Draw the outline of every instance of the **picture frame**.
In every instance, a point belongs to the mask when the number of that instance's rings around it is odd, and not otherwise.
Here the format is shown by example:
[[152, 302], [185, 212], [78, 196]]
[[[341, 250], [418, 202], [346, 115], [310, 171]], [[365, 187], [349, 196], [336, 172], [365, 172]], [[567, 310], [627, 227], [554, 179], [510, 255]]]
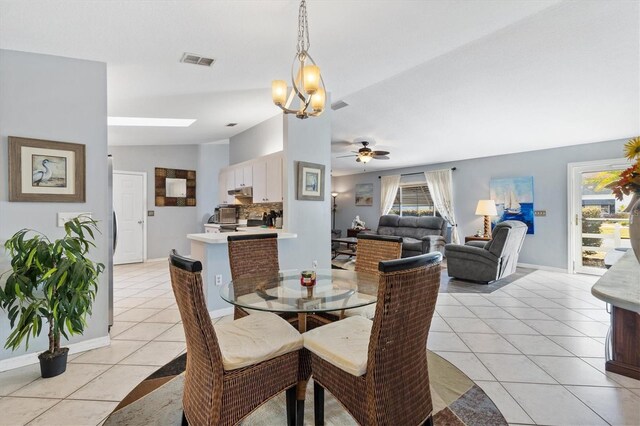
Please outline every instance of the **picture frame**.
[[321, 164], [310, 163], [299, 161], [297, 163], [297, 185], [296, 200], [316, 201], [324, 201], [324, 194], [325, 166]]
[[8, 163], [9, 202], [67, 202], [84, 203], [86, 199], [85, 145], [66, 142], [8, 136]]
[[374, 187], [373, 183], [366, 183], [362, 184], [355, 184], [355, 206], [373, 206], [373, 195]]
[[162, 207], [192, 207], [196, 206], [196, 171], [192, 170], [172, 169], [155, 167], [155, 206]]

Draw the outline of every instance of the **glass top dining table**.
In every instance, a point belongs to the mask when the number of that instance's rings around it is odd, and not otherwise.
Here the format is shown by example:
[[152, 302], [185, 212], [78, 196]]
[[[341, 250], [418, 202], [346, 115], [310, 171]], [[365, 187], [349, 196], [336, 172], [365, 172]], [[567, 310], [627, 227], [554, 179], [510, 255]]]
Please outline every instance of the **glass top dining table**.
[[253, 276], [249, 278], [236, 279], [221, 287], [220, 292], [222, 299], [236, 306], [254, 310], [281, 313], [297, 313], [299, 321], [298, 327], [301, 332], [306, 331], [306, 319], [308, 314], [335, 311], [340, 311], [369, 305], [377, 301], [378, 278], [377, 274], [334, 269], [317, 269], [316, 274], [316, 284], [310, 288], [301, 285], [301, 270], [282, 270], [277, 275], [265, 276]]

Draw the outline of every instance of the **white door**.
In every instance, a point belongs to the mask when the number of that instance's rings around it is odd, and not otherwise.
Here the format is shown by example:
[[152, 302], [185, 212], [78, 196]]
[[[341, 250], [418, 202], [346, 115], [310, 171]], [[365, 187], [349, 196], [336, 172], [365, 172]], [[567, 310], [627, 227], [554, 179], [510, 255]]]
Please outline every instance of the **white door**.
[[266, 172], [267, 190], [266, 189], [267, 197], [268, 202], [279, 202], [283, 201], [282, 176], [282, 158], [278, 156], [267, 160]]
[[114, 254], [114, 264], [135, 263], [145, 261], [145, 217], [146, 213], [145, 202], [146, 195], [145, 191], [146, 179], [146, 173], [114, 171], [113, 176], [113, 195], [114, 209], [117, 219], [117, 244]]
[[605, 256], [619, 249], [625, 249], [630, 247], [629, 233], [629, 214], [623, 211], [629, 204], [631, 196], [626, 196], [621, 200], [616, 199], [612, 192], [606, 185], [616, 179], [624, 169], [630, 165], [626, 159], [621, 159], [569, 164], [569, 271], [573, 273], [583, 273], [601, 275], [605, 272]]

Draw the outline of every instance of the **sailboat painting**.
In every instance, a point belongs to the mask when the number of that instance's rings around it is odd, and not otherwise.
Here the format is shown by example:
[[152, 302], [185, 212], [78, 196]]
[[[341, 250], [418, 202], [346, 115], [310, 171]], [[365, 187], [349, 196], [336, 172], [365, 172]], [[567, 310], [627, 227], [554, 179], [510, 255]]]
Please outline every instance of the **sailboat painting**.
[[490, 184], [490, 198], [495, 201], [498, 215], [492, 218], [492, 227], [498, 223], [507, 220], [518, 220], [525, 223], [528, 227], [527, 234], [534, 234], [533, 177], [517, 177], [515, 178], [507, 178], [491, 179]]

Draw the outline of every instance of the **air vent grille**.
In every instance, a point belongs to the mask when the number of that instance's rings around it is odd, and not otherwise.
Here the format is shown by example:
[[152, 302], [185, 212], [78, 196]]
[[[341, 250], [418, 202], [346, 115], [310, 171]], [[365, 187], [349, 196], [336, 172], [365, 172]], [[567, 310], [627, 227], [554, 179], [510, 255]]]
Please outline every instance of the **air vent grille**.
[[332, 111], [333, 110], [337, 110], [348, 106], [348, 104], [346, 102], [342, 101], [338, 101], [331, 104]]
[[233, 127], [237, 125], [239, 123], [235, 123], [231, 122], [233, 123], [229, 123], [225, 126], [228, 127]]
[[210, 58], [195, 54], [185, 52], [181, 58], [180, 62], [189, 64], [200, 65], [210, 67], [214, 64], [215, 60], [214, 58]]

